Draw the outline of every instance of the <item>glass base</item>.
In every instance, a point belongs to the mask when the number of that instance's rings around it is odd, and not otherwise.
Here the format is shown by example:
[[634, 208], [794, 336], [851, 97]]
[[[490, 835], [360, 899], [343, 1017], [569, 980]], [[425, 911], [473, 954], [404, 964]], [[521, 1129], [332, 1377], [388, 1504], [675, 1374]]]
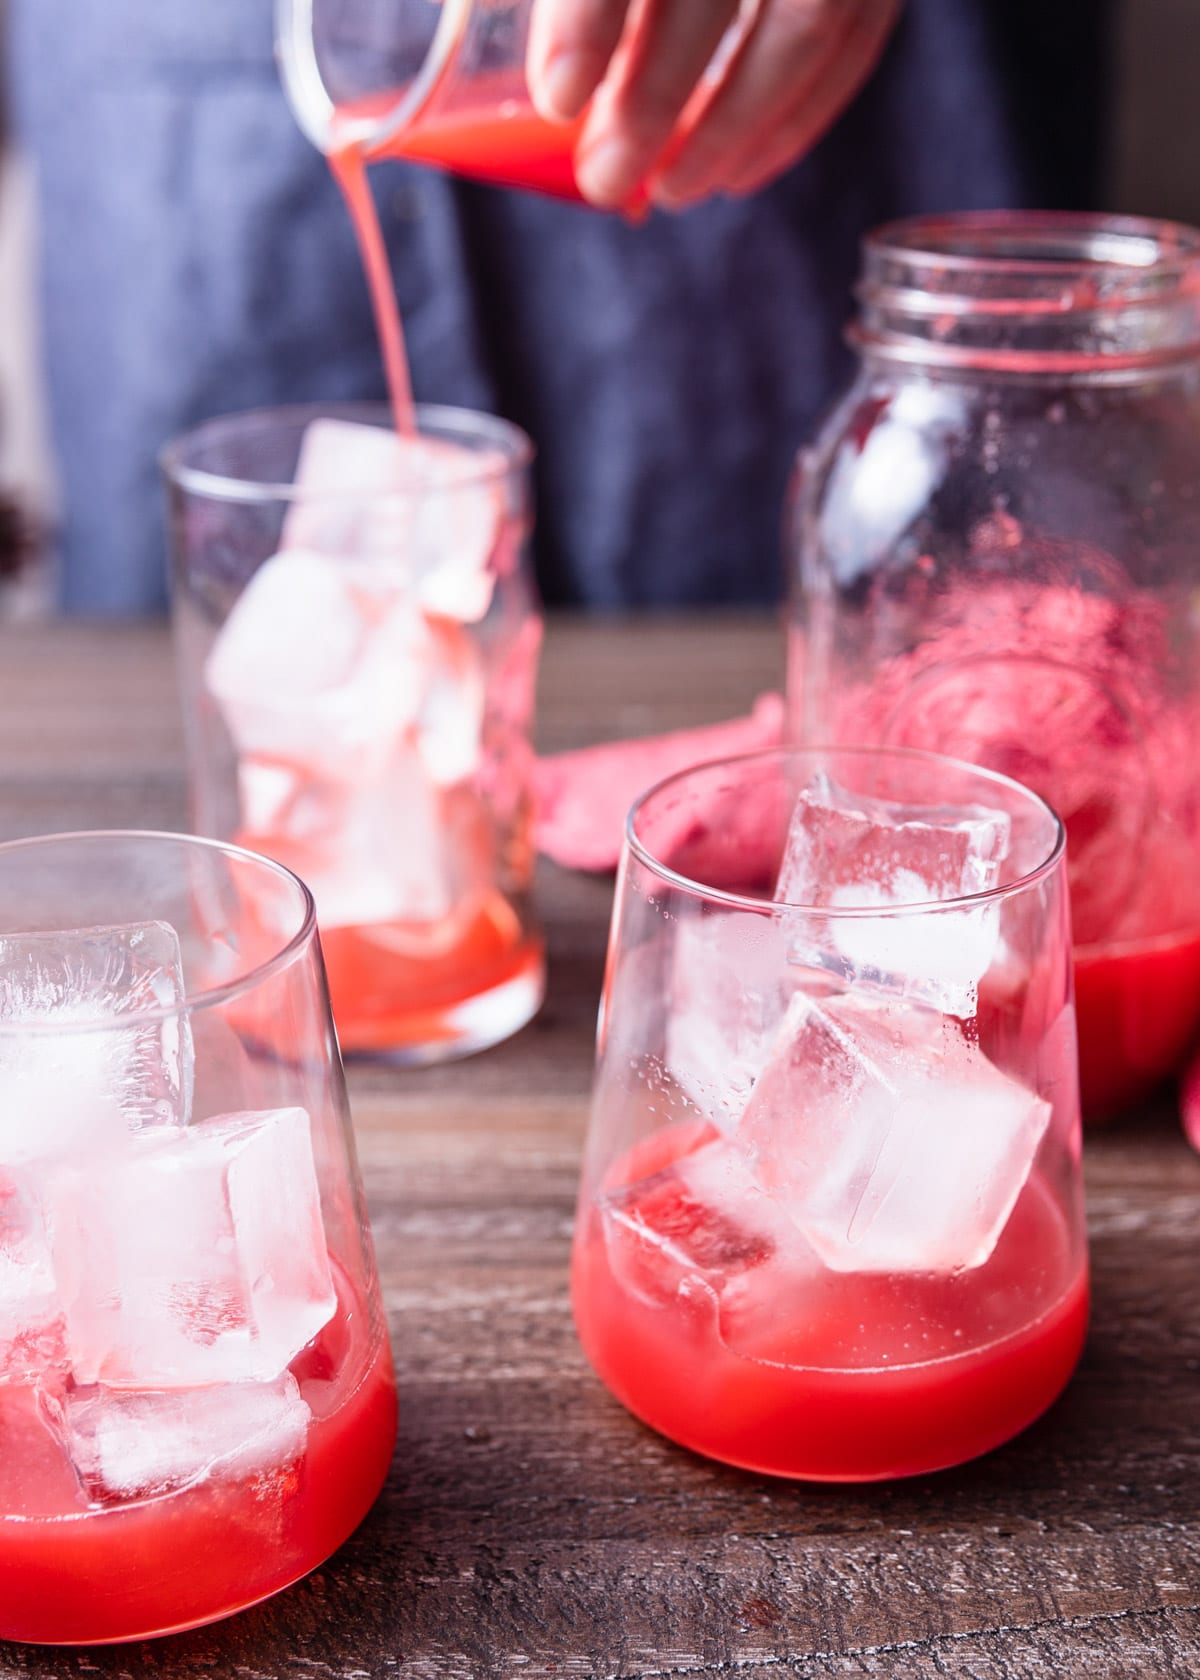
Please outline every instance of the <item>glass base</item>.
[[458, 1001], [418, 1011], [399, 1009], [385, 1017], [359, 1018], [352, 1009], [339, 1007], [335, 990], [334, 1009], [343, 1056], [384, 1060], [396, 1066], [424, 1066], [459, 1059], [493, 1047], [517, 1033], [538, 1013], [545, 996], [545, 960], [540, 940], [525, 949], [517, 968], [497, 983]]
[[[122, 1644], [165, 1636], [217, 1622], [273, 1597], [324, 1563], [351, 1535], [369, 1511], [386, 1478], [396, 1438], [397, 1398], [389, 1344], [382, 1336], [349, 1396], [321, 1417], [317, 1391], [337, 1386], [324, 1376], [309, 1377], [298, 1360], [295, 1367], [302, 1394], [313, 1381], [314, 1408], [304, 1457], [295, 1470], [224, 1481], [213, 1476], [174, 1491], [103, 1509], [0, 1518], [0, 1568], [6, 1591], [0, 1611], [0, 1639], [39, 1645]], [[359, 1307], [355, 1324], [365, 1328], [370, 1315]], [[323, 1346], [318, 1338], [310, 1357], [320, 1360]]]

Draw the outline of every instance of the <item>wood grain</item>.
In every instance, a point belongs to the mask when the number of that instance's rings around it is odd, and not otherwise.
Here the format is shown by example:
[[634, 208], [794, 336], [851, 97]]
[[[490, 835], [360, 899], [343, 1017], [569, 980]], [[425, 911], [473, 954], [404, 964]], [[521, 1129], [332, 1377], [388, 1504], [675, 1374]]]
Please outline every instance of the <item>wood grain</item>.
[[[974, 1680], [1200, 1677], [1200, 1168], [1165, 1106], [1089, 1140], [1087, 1168], [1095, 1291], [1095, 1321], [1081, 1370], [1060, 1405], [1011, 1446], [959, 1471], [869, 1490], [793, 1486], [719, 1468], [672, 1447], [633, 1421], [592, 1378], [572, 1333], [565, 1279], [611, 885], [545, 868], [539, 890], [552, 953], [550, 995], [542, 1017], [508, 1046], [464, 1064], [415, 1074], [355, 1065], [348, 1074], [401, 1384], [401, 1435], [389, 1484], [364, 1528], [323, 1569], [269, 1604], [207, 1631], [134, 1647], [68, 1652], [0, 1645], [2, 1676], [293, 1677], [299, 1680], [494, 1680], [618, 1676], [970, 1677]], [[0, 832], [14, 835], [73, 825], [184, 823], [185, 801], [168, 645], [160, 632], [70, 629], [0, 638]], [[556, 624], [543, 667], [541, 740], [553, 747], [731, 715], [780, 678], [779, 637], [761, 623]]]

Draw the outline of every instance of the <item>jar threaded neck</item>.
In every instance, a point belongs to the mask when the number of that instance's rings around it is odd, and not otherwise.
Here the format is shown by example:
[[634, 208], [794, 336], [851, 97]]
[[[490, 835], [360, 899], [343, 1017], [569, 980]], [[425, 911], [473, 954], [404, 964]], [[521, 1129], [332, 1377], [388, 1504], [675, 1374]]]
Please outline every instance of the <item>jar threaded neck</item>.
[[1031, 212], [986, 212], [910, 219], [886, 225], [867, 236], [859, 290], [860, 316], [850, 335], [861, 349], [882, 358], [946, 366], [1027, 372], [1120, 371], [1200, 357], [1200, 229], [1147, 218]]

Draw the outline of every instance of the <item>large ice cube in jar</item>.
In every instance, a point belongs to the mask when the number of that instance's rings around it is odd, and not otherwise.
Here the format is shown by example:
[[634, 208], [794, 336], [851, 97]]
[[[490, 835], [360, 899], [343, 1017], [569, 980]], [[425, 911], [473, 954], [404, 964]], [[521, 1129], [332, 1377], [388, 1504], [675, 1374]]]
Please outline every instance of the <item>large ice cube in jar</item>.
[[336, 1303], [321, 1214], [308, 1114], [299, 1108], [225, 1115], [174, 1134], [134, 1138], [129, 1151], [87, 1174], [62, 1174], [56, 1189], [51, 1229], [55, 1271], [66, 1316], [69, 1359], [76, 1381], [122, 1388], [169, 1388], [270, 1380], [278, 1376], [332, 1316]]
[[1051, 1112], [1050, 1104], [998, 1069], [965, 1034], [961, 1022], [913, 1004], [864, 996], [817, 1000], [797, 993], [769, 1064], [758, 1081], [736, 1134], [755, 1180], [784, 1210], [828, 1267], [840, 1271], [951, 1274], [987, 1262], [1028, 1178]]
[[978, 806], [922, 806], [853, 793], [839, 787], [826, 773], [817, 773], [796, 798], [774, 897], [794, 905], [865, 911], [877, 908], [888, 914], [807, 919], [798, 929], [794, 960], [829, 967], [851, 981], [876, 985], [968, 1019], [977, 1012], [979, 981], [994, 959], [1000, 934], [998, 909], [990, 904], [914, 914], [899, 907], [933, 904], [972, 897], [996, 886], [1009, 847], [1011, 823], [1007, 813]]
[[185, 1124], [189, 1116], [193, 1076], [193, 1051], [187, 1014], [178, 1011], [186, 998], [178, 934], [168, 923], [157, 921], [116, 926], [0, 935], [0, 1160], [11, 1166], [116, 1146], [125, 1135], [151, 1127]]
[[175, 1492], [204, 1480], [241, 1481], [252, 1479], [277, 1487], [304, 1454], [310, 1413], [292, 1376], [287, 1373], [267, 1384], [244, 1383], [170, 1392], [116, 1392], [100, 1388], [75, 1389], [56, 1404], [57, 1422], [69, 1456], [92, 1504], [109, 1505]]
[[352, 559], [367, 560], [400, 580], [425, 612], [467, 623], [479, 622], [489, 610], [496, 582], [492, 564], [505, 520], [502, 455], [476, 451], [434, 437], [402, 437], [382, 428], [327, 417], [311, 421], [302, 440], [294, 481], [298, 494], [289, 508], [283, 527], [283, 546], [314, 549]]

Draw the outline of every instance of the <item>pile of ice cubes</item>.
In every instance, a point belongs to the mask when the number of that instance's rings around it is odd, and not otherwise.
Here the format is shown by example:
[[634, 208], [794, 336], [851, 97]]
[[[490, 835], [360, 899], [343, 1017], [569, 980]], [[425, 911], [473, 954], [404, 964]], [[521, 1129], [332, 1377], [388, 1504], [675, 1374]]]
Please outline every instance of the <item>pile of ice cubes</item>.
[[332, 1318], [336, 1303], [320, 1205], [309, 1116], [301, 1107], [227, 1114], [192, 1122], [193, 1054], [178, 936], [166, 922], [0, 936], [0, 1406], [31, 1398], [72, 1464], [85, 1500], [102, 1505], [176, 1490], [208, 1477], [281, 1474], [303, 1454], [309, 1414], [288, 1366]]
[[317, 419], [305, 431], [295, 474], [296, 495], [283, 522], [280, 550], [259, 568], [234, 606], [210, 652], [204, 676], [237, 751], [242, 835], [295, 868], [306, 878], [325, 928], [376, 923], [437, 924], [475, 888], [486, 891], [489, 860], [478, 854], [481, 825], [452, 821], [455, 803], [481, 767], [485, 717], [485, 676], [477, 627], [492, 607], [496, 554], [505, 526], [504, 498], [486, 458], [443, 442], [335, 419]]
[[666, 1048], [667, 1071], [705, 1125], [695, 1147], [662, 1171], [600, 1197], [610, 1263], [629, 1288], [652, 1304], [704, 1300], [723, 1318], [778, 1307], [801, 1282], [827, 1272], [943, 1276], [965, 1273], [988, 1262], [1026, 1181], [1051, 1115], [1047, 1102], [994, 1064], [979, 1046], [976, 1020], [980, 980], [1002, 955], [999, 903], [973, 897], [999, 884], [1012, 836], [1008, 814], [980, 807], [915, 806], [848, 791], [820, 772], [797, 793], [774, 897], [759, 913], [709, 906], [675, 927]]

